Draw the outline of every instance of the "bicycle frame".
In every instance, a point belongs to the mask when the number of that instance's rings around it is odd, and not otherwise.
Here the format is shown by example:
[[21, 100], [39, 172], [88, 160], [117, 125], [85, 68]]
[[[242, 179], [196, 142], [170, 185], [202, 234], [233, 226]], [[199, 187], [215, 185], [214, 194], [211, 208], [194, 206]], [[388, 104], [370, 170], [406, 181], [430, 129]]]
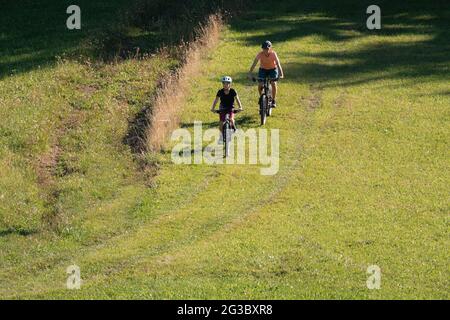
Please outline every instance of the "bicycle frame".
[[271, 88], [269, 86], [269, 78], [266, 77], [264, 80], [263, 89], [263, 94], [266, 95], [266, 96], [271, 98]]
[[271, 115], [272, 107], [271, 108], [272, 99], [271, 92], [271, 88], [269, 85], [269, 81], [270, 81], [268, 77], [267, 76], [264, 80], [262, 92], [259, 103], [260, 108], [261, 124], [263, 126], [266, 122], [266, 117]]
[[[225, 116], [225, 120], [222, 127], [222, 135], [224, 150], [224, 157], [227, 157], [229, 154], [229, 150], [231, 138], [232, 130], [231, 122], [229, 113], [227, 112]], [[215, 111], [220, 114], [222, 112], [219, 110]], [[236, 111], [232, 111], [236, 113], [238, 112]]]

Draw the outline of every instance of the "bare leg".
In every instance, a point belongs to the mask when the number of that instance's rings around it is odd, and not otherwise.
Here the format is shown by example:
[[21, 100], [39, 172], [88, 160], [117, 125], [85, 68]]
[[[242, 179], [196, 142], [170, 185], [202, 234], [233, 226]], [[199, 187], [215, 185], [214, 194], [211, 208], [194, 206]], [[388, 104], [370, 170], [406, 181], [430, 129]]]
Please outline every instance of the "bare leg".
[[223, 128], [224, 122], [222, 121], [220, 121], [220, 124], [219, 129], [221, 133], [221, 134], [223, 138]]
[[272, 81], [271, 83], [272, 91], [272, 97], [274, 101], [276, 99], [277, 89], [277, 83], [276, 81]]
[[235, 120], [234, 119], [230, 119], [231, 125], [234, 130], [235, 128]]
[[261, 96], [263, 88], [263, 83], [260, 82], [258, 85], [259, 96]]

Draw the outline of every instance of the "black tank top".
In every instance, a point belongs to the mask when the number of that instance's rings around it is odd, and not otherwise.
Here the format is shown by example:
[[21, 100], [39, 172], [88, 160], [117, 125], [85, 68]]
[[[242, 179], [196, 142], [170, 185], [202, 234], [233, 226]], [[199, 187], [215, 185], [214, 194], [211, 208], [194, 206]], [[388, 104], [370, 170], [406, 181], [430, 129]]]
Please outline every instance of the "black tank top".
[[228, 94], [225, 94], [224, 89], [219, 90], [217, 93], [217, 97], [220, 97], [220, 109], [223, 109], [230, 110], [233, 108], [234, 104], [235, 98], [237, 95], [236, 91], [235, 90], [231, 88]]

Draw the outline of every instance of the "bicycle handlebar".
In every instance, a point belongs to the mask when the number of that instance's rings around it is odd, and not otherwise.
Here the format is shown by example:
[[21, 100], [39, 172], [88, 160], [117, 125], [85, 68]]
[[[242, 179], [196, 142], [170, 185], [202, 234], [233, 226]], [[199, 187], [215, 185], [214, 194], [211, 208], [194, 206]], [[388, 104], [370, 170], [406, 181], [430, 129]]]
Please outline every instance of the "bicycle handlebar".
[[[278, 78], [272, 79], [266, 78], [270, 81], [278, 81], [282, 78], [279, 77]], [[257, 81], [257, 78], [253, 77], [252, 76], [252, 81], [255, 82]]]
[[[212, 112], [219, 113], [217, 114], [228, 112], [227, 110], [215, 110]], [[241, 112], [243, 110], [233, 108], [231, 111], [235, 113]]]

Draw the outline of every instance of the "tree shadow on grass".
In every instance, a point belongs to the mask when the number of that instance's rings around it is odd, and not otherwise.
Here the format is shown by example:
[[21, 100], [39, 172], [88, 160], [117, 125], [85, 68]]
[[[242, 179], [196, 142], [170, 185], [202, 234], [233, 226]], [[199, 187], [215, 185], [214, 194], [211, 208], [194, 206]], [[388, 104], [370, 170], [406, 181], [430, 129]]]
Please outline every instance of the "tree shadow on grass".
[[[231, 25], [232, 29], [242, 34], [250, 34], [240, 39], [244, 45], [257, 46], [266, 39], [273, 41], [275, 47], [287, 41], [297, 40], [300, 45], [304, 38], [312, 36], [319, 37], [316, 43], [320, 45], [320, 38], [338, 47], [342, 43], [342, 49], [350, 46], [343, 46], [353, 40], [373, 38], [372, 44], [355, 46], [350, 49], [325, 50], [312, 54], [301, 50], [291, 51], [287, 48], [278, 53], [283, 64], [283, 55], [298, 55], [298, 62], [284, 64], [286, 78], [282, 81], [305, 83], [319, 83], [324, 86], [346, 86], [375, 80], [386, 79], [406, 78], [414, 80], [419, 77], [449, 78], [450, 48], [450, 10], [444, 1], [429, 2], [422, 0], [412, 2], [398, 1], [380, 1], [376, 3], [381, 7], [382, 17], [382, 30], [367, 30], [366, 25], [366, 9], [370, 2], [366, 1], [355, 2], [346, 0], [341, 2], [327, 1], [307, 1], [300, 3], [296, 1], [288, 1], [254, 11], [247, 16], [236, 19]], [[400, 36], [416, 36], [407, 42]], [[319, 59], [317, 62], [301, 62], [305, 60]]]
[[3, 230], [0, 230], [0, 237], [4, 237], [15, 234], [15, 235], [26, 236], [28, 236], [37, 233], [37, 231], [33, 230], [12, 229], [11, 229], [7, 229]]
[[0, 21], [0, 80], [8, 76], [27, 72], [35, 69], [54, 65], [59, 57], [79, 58], [83, 56], [95, 61], [112, 61], [136, 56], [137, 48], [141, 54], [154, 52], [165, 43], [172, 43], [177, 38], [167, 31], [149, 26], [135, 26], [132, 21], [133, 16], [129, 13], [142, 1], [116, 0], [78, 0], [75, 4], [81, 8], [81, 30], [69, 30], [66, 25], [66, 21], [69, 16], [65, 11], [74, 2], [69, 0], [23, 0], [19, 1], [9, 0], [2, 0], [0, 4], [0, 11], [7, 13]]
[[[0, 80], [10, 75], [23, 73], [37, 68], [55, 64], [58, 56], [74, 58], [87, 57], [95, 61], [112, 61], [134, 57], [156, 52], [158, 48], [171, 46], [183, 40], [188, 41], [195, 37], [194, 29], [198, 28], [200, 22], [204, 22], [209, 13], [214, 12], [223, 6], [230, 9], [238, 8], [243, 0], [229, 0], [225, 3], [220, 0], [189, 0], [182, 2], [175, 0], [78, 0], [74, 3], [70, 0], [0, 0], [0, 10], [3, 14], [0, 20]], [[69, 30], [65, 24], [69, 16], [66, 12], [67, 8], [75, 3], [81, 10], [81, 30]]]
[[26, 72], [37, 68], [56, 63], [55, 57], [65, 54], [72, 54], [77, 50], [81, 43], [99, 31], [108, 29], [114, 24], [113, 17], [117, 17], [117, 11], [126, 5], [126, 0], [113, 0], [109, 1], [103, 0], [95, 1], [81, 0], [76, 2], [82, 9], [81, 21], [82, 25], [81, 30], [67, 30], [66, 21], [69, 16], [66, 12], [67, 7], [73, 3], [67, 0], [56, 1], [52, 0], [42, 0], [38, 1], [30, 0], [17, 1], [9, 0], [3, 0], [0, 6], [4, 15], [0, 21], [0, 79], [10, 75]]

